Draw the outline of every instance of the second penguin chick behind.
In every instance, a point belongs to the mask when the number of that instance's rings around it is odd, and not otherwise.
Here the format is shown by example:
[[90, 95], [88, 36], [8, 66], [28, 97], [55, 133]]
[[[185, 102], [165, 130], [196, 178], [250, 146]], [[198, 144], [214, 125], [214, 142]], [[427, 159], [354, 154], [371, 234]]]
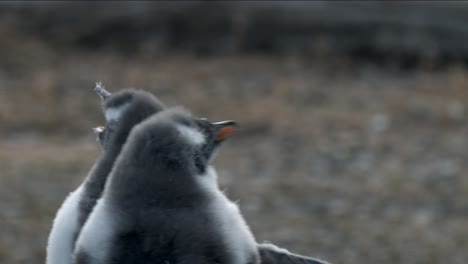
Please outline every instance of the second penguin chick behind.
[[104, 188], [105, 183], [115, 161], [120, 153], [121, 149], [125, 142], [129, 133], [134, 126], [156, 112], [161, 111], [164, 107], [160, 101], [150, 93], [138, 90], [126, 89], [112, 95], [99, 85], [95, 89], [101, 97], [103, 106], [103, 110], [106, 117], [106, 125], [105, 130], [110, 133], [103, 134], [99, 138], [103, 147], [103, 152], [96, 161], [83, 183], [73, 192], [67, 197], [58, 211], [54, 220], [48, 240], [46, 262], [46, 264], [71, 264], [74, 250], [75, 241], [82, 227], [101, 195]]
[[184, 109], [176, 108], [164, 111], [154, 115], [135, 127], [132, 131], [110, 175], [104, 193], [86, 223], [78, 239], [74, 258], [75, 264], [109, 264], [113, 263], [126, 264], [160, 263], [181, 264], [216, 263], [221, 264], [258, 264], [259, 260], [256, 241], [235, 204], [230, 201], [219, 189], [215, 170], [210, 163], [214, 153], [221, 143], [230, 136], [234, 129], [234, 122], [228, 121], [213, 124], [204, 119], [195, 119]]

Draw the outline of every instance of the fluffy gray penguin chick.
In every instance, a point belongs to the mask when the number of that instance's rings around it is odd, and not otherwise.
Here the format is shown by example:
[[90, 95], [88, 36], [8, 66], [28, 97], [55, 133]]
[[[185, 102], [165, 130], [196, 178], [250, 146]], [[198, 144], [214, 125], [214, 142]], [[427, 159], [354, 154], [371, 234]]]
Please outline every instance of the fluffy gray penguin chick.
[[[328, 262], [315, 258], [307, 256], [296, 254], [291, 252], [286, 249], [282, 248], [270, 243], [258, 243], [257, 247], [262, 264], [327, 264]], [[106, 145], [106, 140], [110, 135], [108, 134], [112, 132], [102, 127], [95, 130], [97, 139], [103, 146]]]
[[84, 189], [79, 204], [79, 223], [81, 227], [84, 224], [95, 205], [97, 201], [101, 196], [104, 189], [105, 183], [115, 161], [128, 137], [129, 134], [133, 127], [155, 113], [161, 111], [164, 107], [162, 103], [150, 93], [139, 90], [133, 90], [127, 89], [104, 98], [103, 107], [106, 119], [106, 125], [105, 130], [109, 131], [101, 141], [103, 145], [103, 154], [98, 159], [89, 176], [84, 183]]
[[143, 91], [131, 90], [124, 90], [113, 95], [107, 92], [102, 86], [98, 85], [95, 89], [100, 96], [103, 102], [103, 110], [106, 116], [106, 125], [105, 129], [113, 132], [104, 135], [100, 140], [103, 144], [103, 152], [97, 160], [85, 180], [76, 190], [69, 194], [57, 213], [48, 239], [46, 264], [71, 264], [75, 241], [83, 224], [86, 220], [97, 200], [101, 196], [105, 182], [115, 160], [120, 152], [122, 146], [125, 142], [128, 134], [135, 124], [140, 122], [150, 115], [163, 109], [163, 105], [152, 95]]
[[234, 129], [234, 122], [228, 121], [213, 124], [204, 119], [195, 119], [186, 111], [176, 107], [154, 115], [135, 127], [132, 131], [114, 166], [102, 197], [90, 216], [78, 238], [74, 259], [75, 264], [95, 263], [106, 264], [116, 263], [123, 264], [163, 263], [178, 264], [207, 264], [211, 263], [224, 264], [260, 264], [255, 240], [239, 211], [237, 205], [228, 200], [218, 187], [216, 172], [210, 163], [214, 153], [221, 143], [230, 136]]

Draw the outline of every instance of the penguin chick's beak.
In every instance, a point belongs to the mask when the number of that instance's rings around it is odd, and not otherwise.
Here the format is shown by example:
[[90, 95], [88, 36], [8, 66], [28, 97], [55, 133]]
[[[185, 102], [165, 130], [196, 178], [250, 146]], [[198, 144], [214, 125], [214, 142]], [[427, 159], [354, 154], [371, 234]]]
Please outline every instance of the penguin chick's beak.
[[101, 99], [101, 101], [105, 101], [111, 94], [106, 90], [102, 84], [103, 83], [96, 83], [96, 88], [95, 86], [94, 91], [98, 94]]
[[105, 128], [101, 126], [97, 127], [96, 127], [92, 129], [93, 133], [97, 136], [98, 136], [103, 132]]
[[214, 123], [212, 124], [215, 128], [215, 132], [216, 134], [215, 138], [215, 142], [219, 143], [223, 141], [232, 135], [235, 130], [238, 124], [234, 121], [230, 120], [229, 121], [225, 121]]

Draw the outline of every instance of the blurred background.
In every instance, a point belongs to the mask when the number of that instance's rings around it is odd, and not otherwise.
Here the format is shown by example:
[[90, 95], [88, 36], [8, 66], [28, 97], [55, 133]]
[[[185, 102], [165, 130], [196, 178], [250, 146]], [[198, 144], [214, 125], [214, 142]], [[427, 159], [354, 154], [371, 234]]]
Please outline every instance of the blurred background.
[[380, 2], [266, 1], [220, 2], [210, 1], [136, 2], [0, 2], [0, 264], [44, 263], [47, 238], [55, 213], [67, 194], [80, 184], [101, 151], [90, 128], [104, 124], [99, 101], [92, 89], [99, 80], [112, 92], [131, 87], [151, 91], [169, 106], [182, 105], [192, 110], [195, 115], [215, 121], [233, 119], [239, 122], [240, 130], [222, 149], [215, 161], [222, 187], [231, 199], [237, 200], [258, 241], [269, 241], [298, 253], [322, 258], [333, 263], [403, 263], [422, 264], [441, 263], [464, 264], [468, 262], [468, 120], [468, 4], [464, 2], [385, 1]]

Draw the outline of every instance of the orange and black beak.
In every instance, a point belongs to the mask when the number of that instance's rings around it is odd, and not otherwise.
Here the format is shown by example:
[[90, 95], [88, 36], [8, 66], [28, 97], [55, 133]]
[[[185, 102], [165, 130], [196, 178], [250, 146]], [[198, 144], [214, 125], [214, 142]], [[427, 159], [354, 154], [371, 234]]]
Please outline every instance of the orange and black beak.
[[220, 143], [231, 136], [233, 134], [237, 127], [237, 123], [234, 121], [231, 120], [227, 121], [223, 121], [211, 124], [214, 126], [215, 130], [215, 141], [216, 143]]
[[100, 134], [104, 132], [105, 128], [102, 126], [97, 126], [99, 127], [92, 128], [92, 130], [95, 135], [95, 136], [99, 136]]

